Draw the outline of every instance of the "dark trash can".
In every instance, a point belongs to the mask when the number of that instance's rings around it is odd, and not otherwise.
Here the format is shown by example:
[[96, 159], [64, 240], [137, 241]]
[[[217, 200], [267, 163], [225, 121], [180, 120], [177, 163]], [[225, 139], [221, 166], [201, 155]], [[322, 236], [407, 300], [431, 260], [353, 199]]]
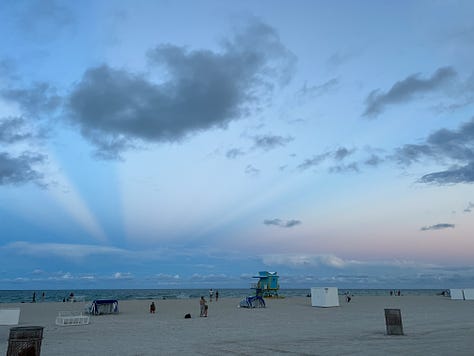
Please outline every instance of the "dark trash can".
[[43, 327], [39, 326], [28, 326], [24, 327], [14, 327], [10, 329], [8, 348], [7, 352], [7, 356], [40, 356], [41, 350], [41, 344], [43, 336]]

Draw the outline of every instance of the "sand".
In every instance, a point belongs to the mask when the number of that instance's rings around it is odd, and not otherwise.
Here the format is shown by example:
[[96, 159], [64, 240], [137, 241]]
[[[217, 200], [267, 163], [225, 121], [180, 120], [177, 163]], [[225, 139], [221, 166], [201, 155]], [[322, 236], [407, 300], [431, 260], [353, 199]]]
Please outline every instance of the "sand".
[[[298, 297], [267, 300], [267, 309], [237, 309], [239, 298], [225, 298], [209, 304], [209, 317], [199, 318], [199, 300], [155, 300], [157, 314], [148, 314], [150, 301], [119, 301], [120, 314], [92, 316], [90, 324], [77, 326], [55, 326], [55, 318], [59, 311], [81, 311], [85, 303], [0, 304], [0, 308], [21, 307], [20, 326], [40, 325], [45, 327], [41, 350], [43, 356], [68, 355], [222, 355], [226, 354], [243, 355], [274, 355], [283, 354], [318, 355], [474, 355], [474, 301], [457, 301], [439, 296], [428, 297], [424, 296], [378, 297], [355, 297], [349, 304], [341, 297], [341, 306], [332, 308], [312, 308], [310, 298]], [[384, 308], [401, 308], [405, 336], [387, 336], [385, 327]], [[6, 355], [10, 326], [0, 326], [0, 355]], [[183, 319], [186, 313], [192, 313], [192, 319]]]

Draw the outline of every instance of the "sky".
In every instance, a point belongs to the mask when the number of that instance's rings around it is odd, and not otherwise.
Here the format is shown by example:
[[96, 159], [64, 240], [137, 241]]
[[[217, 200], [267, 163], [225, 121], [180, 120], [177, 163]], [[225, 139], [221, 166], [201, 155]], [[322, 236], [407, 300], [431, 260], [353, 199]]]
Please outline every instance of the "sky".
[[281, 288], [307, 288], [315, 286], [338, 286], [342, 288], [451, 288], [474, 286], [474, 34], [472, 1], [247, 1], [114, 1], [6, 0], [0, 6], [0, 289], [157, 288], [248, 288], [259, 271], [278, 271]]

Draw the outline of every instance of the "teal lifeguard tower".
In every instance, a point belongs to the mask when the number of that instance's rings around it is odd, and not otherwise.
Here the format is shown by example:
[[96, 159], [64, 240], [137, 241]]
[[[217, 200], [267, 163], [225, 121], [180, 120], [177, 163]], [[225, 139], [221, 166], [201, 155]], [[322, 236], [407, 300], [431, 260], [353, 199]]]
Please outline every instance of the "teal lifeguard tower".
[[256, 296], [271, 297], [278, 297], [279, 285], [279, 280], [278, 282], [279, 277], [276, 272], [260, 271], [258, 276], [254, 276], [253, 278], [257, 278], [259, 279], [257, 283], [252, 285], [256, 292]]

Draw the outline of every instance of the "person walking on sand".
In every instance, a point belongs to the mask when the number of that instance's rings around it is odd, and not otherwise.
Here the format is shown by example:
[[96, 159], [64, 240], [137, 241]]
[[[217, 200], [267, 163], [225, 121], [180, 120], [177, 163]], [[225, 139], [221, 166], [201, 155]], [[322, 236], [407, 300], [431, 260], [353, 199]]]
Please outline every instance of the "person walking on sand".
[[213, 295], [214, 293], [212, 287], [209, 291], [209, 294], [210, 302], [212, 302]]
[[218, 299], [219, 293], [217, 289], [215, 293], [215, 300], [217, 303]]
[[156, 307], [153, 301], [152, 302], [150, 306], [150, 313], [154, 314], [156, 310]]
[[200, 317], [207, 317], [208, 307], [208, 306], [204, 297], [202, 296], [201, 295], [200, 304]]

